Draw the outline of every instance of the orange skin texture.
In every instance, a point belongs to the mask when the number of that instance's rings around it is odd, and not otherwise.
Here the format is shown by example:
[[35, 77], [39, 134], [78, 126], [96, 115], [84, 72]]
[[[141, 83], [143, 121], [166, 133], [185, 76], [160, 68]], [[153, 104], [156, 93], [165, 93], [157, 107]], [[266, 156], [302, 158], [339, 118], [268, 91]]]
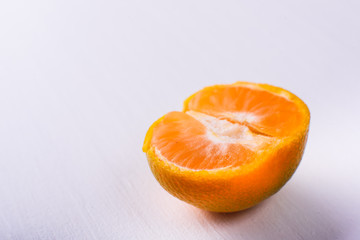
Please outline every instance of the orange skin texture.
[[[286, 94], [290, 100], [294, 102], [299, 108], [304, 117], [302, 124], [297, 128], [296, 133], [290, 136], [280, 138], [279, 142], [258, 153], [251, 162], [244, 164], [239, 167], [204, 170], [193, 170], [176, 165], [157, 156], [151, 142], [154, 127], [161, 122], [163, 118], [158, 119], [149, 129], [146, 135], [143, 147], [143, 151], [146, 153], [149, 165], [154, 176], [164, 189], [177, 198], [202, 209], [214, 212], [235, 212], [249, 208], [259, 203], [277, 192], [292, 176], [299, 164], [303, 154], [307, 139], [310, 119], [310, 113], [307, 107], [303, 101], [293, 94], [283, 89], [264, 84], [258, 84], [243, 82], [239, 82], [234, 84], [246, 85], [250, 85], [264, 89], [271, 92]], [[187, 111], [188, 103], [195, 94], [187, 99], [184, 103], [184, 111]]]

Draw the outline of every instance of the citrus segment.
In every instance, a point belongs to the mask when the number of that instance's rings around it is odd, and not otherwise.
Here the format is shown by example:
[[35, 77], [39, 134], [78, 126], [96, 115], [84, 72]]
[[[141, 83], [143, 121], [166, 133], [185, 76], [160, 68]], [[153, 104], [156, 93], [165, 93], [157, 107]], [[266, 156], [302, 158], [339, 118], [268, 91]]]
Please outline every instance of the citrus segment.
[[162, 155], [167, 160], [179, 166], [197, 170], [200, 169], [209, 169], [237, 167], [253, 159], [256, 152], [262, 147], [272, 141], [269, 137], [259, 136], [251, 132], [246, 126], [232, 123], [226, 120], [221, 120], [214, 117], [199, 113], [193, 112], [172, 112], [165, 115], [163, 119], [158, 125], [154, 127], [151, 143], [158, 153]]
[[223, 118], [243, 124], [250, 125], [253, 129], [257, 129], [261, 133], [276, 136], [288, 136], [294, 134], [307, 118], [303, 113], [303, 109], [299, 107], [299, 99], [285, 90], [267, 85], [249, 84], [243, 84], [239, 83], [231, 85], [219, 85], [205, 88], [192, 96], [185, 102], [184, 111], [192, 110], [215, 116], [219, 118]]

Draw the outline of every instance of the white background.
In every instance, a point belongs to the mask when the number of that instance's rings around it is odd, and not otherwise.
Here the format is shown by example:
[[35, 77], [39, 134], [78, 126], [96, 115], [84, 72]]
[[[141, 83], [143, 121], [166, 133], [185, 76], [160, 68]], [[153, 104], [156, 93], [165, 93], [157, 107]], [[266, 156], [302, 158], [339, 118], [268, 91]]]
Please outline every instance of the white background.
[[[60, 1], [38, 0], [28, 1], [6, 0], [0, 2], [0, 239], [208, 239], [360, 239], [360, 233], [360, 38], [360, 1], [349, 1], [159, 1], [84, 0]], [[312, 114], [309, 139], [303, 160], [295, 175], [281, 191], [255, 208], [234, 214], [216, 214], [199, 210], [176, 199], [162, 189], [151, 174], [144, 154], [141, 150], [146, 131], [152, 122], [169, 111], [181, 109], [183, 100], [194, 92], [208, 85], [234, 82], [240, 80], [267, 83], [283, 87], [295, 93], [307, 103]]]

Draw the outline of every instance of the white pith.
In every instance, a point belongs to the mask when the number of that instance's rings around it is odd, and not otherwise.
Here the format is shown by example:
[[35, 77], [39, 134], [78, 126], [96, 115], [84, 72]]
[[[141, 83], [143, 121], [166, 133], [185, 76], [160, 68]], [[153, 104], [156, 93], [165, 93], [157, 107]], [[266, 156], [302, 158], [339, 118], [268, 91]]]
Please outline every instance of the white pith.
[[222, 113], [221, 115], [228, 118], [240, 123], [245, 123], [245, 122], [249, 123], [253, 123], [259, 121], [260, 119], [261, 118], [251, 113], [247, 112], [224, 112], [226, 113]]
[[[234, 143], [241, 144], [248, 147], [253, 150], [254, 150], [270, 140], [270, 137], [264, 136], [253, 132], [246, 126], [242, 124], [236, 123], [231, 122], [227, 120], [221, 119], [202, 113], [194, 111], [187, 111], [186, 113], [194, 118], [200, 122], [206, 127], [207, 131], [206, 135], [208, 139], [215, 143], [220, 144], [232, 144]], [[228, 113], [224, 114], [221, 114], [228, 117], [236, 122], [246, 122], [250, 123], [258, 120], [258, 117], [250, 113]]]

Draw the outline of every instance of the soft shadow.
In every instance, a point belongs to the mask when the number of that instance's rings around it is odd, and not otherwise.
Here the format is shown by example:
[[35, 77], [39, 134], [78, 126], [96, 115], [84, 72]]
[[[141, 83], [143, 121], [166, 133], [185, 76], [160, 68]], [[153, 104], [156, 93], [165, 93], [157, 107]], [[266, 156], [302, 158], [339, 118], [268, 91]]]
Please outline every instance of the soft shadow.
[[299, 186], [292, 185], [283, 189], [272, 197], [252, 208], [236, 213], [213, 213], [200, 210], [196, 210], [196, 216], [207, 222], [219, 237], [226, 239], [264, 239], [268, 240], [275, 239], [284, 239], [288, 240], [297, 239], [315, 240], [340, 239], [345, 239], [344, 234], [348, 231], [347, 227], [341, 220], [341, 216], [338, 215], [334, 216], [334, 212], [323, 204], [321, 200], [324, 196], [315, 196]]

